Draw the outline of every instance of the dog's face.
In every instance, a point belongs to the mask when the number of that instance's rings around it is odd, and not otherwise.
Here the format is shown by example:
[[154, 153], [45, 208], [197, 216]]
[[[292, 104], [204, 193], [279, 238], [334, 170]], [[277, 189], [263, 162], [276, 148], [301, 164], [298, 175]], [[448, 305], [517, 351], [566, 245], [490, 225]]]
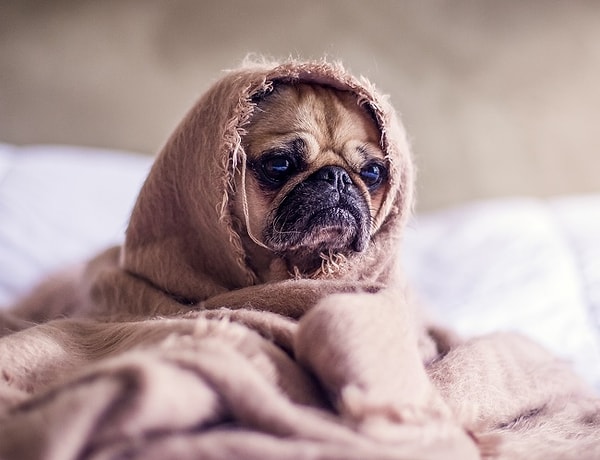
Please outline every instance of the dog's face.
[[[347, 253], [364, 251], [371, 236], [371, 223], [381, 204], [386, 190], [388, 166], [380, 146], [380, 133], [374, 121], [366, 109], [358, 105], [356, 96], [350, 93], [316, 85], [280, 85], [258, 103], [243, 142], [247, 157], [246, 185], [247, 209], [246, 225], [250, 234], [276, 253], [294, 261], [318, 256], [322, 253]], [[236, 214], [241, 217], [245, 206], [236, 200]]]

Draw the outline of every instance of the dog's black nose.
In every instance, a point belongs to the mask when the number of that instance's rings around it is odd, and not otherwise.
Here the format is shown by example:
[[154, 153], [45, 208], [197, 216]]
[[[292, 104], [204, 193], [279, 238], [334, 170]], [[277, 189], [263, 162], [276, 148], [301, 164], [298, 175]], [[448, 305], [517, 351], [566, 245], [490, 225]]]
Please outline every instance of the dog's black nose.
[[352, 184], [352, 180], [346, 170], [341, 167], [337, 166], [327, 166], [320, 169], [311, 176], [311, 180], [322, 180], [327, 182], [331, 184], [333, 188], [341, 191], [342, 190], [346, 189], [348, 185]]

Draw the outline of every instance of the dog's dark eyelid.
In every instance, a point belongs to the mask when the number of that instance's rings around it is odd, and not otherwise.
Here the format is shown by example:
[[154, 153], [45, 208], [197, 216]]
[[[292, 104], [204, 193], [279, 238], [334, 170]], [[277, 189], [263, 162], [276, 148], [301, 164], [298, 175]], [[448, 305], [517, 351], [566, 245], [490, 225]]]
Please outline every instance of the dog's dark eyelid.
[[299, 171], [304, 170], [307, 164], [306, 157], [307, 156], [306, 145], [303, 139], [298, 138], [264, 152], [261, 158], [264, 159], [279, 156], [285, 156], [291, 160], [295, 169]]
[[356, 148], [357, 151], [362, 157], [365, 161], [368, 160], [369, 156], [369, 154], [367, 148], [363, 145], [361, 145]]
[[300, 138], [297, 138], [291, 142], [292, 149], [295, 154], [296, 155], [304, 160], [306, 156], [307, 152], [306, 151], [306, 144], [304, 140]]
[[306, 165], [306, 145], [303, 139], [297, 138], [285, 144], [280, 150], [283, 153], [285, 153], [293, 157], [296, 167], [299, 169]]

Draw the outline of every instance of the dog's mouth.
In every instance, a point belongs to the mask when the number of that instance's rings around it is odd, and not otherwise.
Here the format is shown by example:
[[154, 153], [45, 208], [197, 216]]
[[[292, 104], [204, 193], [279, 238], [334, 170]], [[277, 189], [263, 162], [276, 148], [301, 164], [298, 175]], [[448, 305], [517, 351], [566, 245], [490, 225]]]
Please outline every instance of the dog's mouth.
[[309, 220], [305, 234], [300, 246], [312, 247], [316, 249], [325, 249], [333, 251], [342, 251], [350, 248], [356, 252], [360, 252], [365, 249], [365, 239], [360, 235], [361, 231], [360, 219], [349, 209], [341, 207], [335, 207], [316, 212]]
[[369, 239], [370, 215], [367, 204], [358, 193], [341, 195], [320, 194], [313, 190], [308, 197], [305, 190], [301, 189], [290, 194], [279, 207], [270, 224], [265, 230], [265, 242], [276, 252], [282, 253], [303, 251], [309, 253], [317, 254], [328, 251], [345, 253], [365, 251]]

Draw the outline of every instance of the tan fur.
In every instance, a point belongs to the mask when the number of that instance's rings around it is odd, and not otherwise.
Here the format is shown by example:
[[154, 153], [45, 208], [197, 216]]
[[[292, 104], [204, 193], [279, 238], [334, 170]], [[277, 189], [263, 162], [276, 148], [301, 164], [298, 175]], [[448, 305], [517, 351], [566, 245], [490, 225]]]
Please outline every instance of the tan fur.
[[[248, 158], [257, 158], [263, 152], [280, 145], [287, 140], [300, 136], [308, 146], [310, 167], [288, 185], [282, 194], [320, 168], [327, 165], [340, 165], [353, 175], [354, 182], [361, 185], [366, 197], [370, 200], [372, 216], [375, 216], [381, 205], [384, 189], [378, 189], [373, 198], [361, 181], [359, 174], [360, 168], [366, 161], [365, 156], [358, 149], [362, 147], [368, 151], [368, 157], [385, 158], [380, 146], [380, 134], [376, 125], [364, 107], [359, 107], [357, 98], [350, 93], [316, 85], [281, 85], [276, 93], [259, 104], [243, 138], [243, 142]], [[248, 189], [255, 214], [251, 221], [258, 227], [264, 222], [267, 211], [279, 197], [269, 197], [261, 193], [254, 177], [250, 176], [248, 183], [253, 185]]]
[[[365, 198], [373, 219], [380, 209], [386, 187], [378, 188], [372, 195], [360, 177], [360, 170], [370, 159], [377, 158], [384, 159], [384, 154], [380, 147], [380, 134], [376, 125], [364, 107], [359, 106], [356, 96], [347, 91], [341, 91], [321, 86], [301, 84], [277, 86], [275, 93], [259, 103], [243, 138], [243, 146], [249, 161], [256, 160], [264, 153], [279, 148], [291, 140], [302, 139], [307, 148], [308, 168], [291, 178], [280, 191], [272, 192], [263, 190], [253, 172], [237, 176], [236, 189], [245, 191], [234, 196], [233, 213], [242, 224], [247, 226], [242, 233], [245, 247], [250, 254], [249, 258], [263, 282], [288, 278], [296, 264], [294, 260], [288, 261], [286, 266], [277, 263], [276, 256], [260, 239], [269, 221], [268, 217], [294, 187], [322, 167], [331, 165], [340, 166], [346, 170]], [[343, 267], [332, 263], [326, 265], [331, 273]], [[248, 218], [246, 222], [244, 205], [247, 206]], [[374, 232], [378, 229], [373, 226], [370, 230]]]

